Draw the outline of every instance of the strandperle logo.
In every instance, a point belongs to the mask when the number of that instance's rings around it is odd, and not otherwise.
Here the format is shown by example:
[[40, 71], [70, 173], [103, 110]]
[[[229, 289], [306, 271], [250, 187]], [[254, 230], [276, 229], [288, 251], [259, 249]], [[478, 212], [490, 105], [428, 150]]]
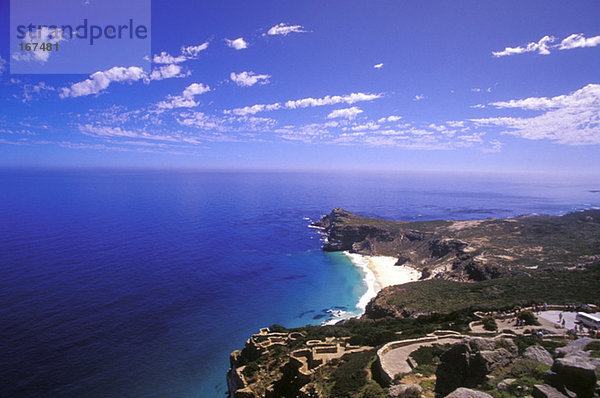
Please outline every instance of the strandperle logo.
[[112, 25], [103, 25], [90, 24], [88, 19], [84, 19], [82, 24], [74, 27], [71, 25], [35, 25], [31, 23], [27, 25], [19, 25], [15, 28], [17, 32], [16, 37], [19, 39], [26, 39], [30, 40], [35, 39], [42, 40], [45, 29], [52, 32], [55, 39], [62, 40], [66, 40], [79, 39], [88, 40], [90, 45], [94, 45], [94, 42], [103, 39], [111, 40], [120, 39], [147, 39], [149, 30], [147, 26], [143, 24], [136, 24], [133, 19], [129, 19], [127, 23]]
[[10, 0], [10, 74], [91, 74], [118, 66], [136, 66], [149, 73], [151, 69], [151, 45], [152, 37], [151, 0]]

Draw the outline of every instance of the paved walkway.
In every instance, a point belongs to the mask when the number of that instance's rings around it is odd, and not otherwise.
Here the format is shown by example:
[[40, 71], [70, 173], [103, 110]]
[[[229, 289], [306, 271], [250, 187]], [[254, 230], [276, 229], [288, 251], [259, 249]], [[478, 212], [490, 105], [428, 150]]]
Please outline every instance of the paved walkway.
[[[524, 334], [526, 330], [532, 330], [543, 329], [558, 334], [564, 334], [568, 329], [573, 327], [576, 313], [572, 312], [562, 312], [566, 320], [566, 328], [561, 327], [558, 323], [558, 314], [562, 311], [544, 311], [535, 314], [541, 325], [536, 326], [530, 325], [520, 326], [516, 326], [516, 321], [515, 317], [504, 319], [495, 319], [498, 327], [498, 332], [505, 330], [510, 330], [518, 334]], [[481, 324], [475, 324], [471, 329], [473, 333], [488, 333], [493, 336], [496, 333], [492, 332], [486, 331]]]
[[424, 346], [431, 346], [435, 344], [441, 345], [452, 344], [459, 342], [463, 339], [463, 337], [457, 338], [453, 336], [446, 337], [439, 337], [438, 340], [427, 342], [420, 342], [397, 348], [391, 350], [385, 354], [383, 356], [381, 363], [383, 370], [389, 375], [395, 375], [399, 373], [408, 373], [413, 371], [408, 362], [408, 358], [411, 353]]
[[562, 314], [562, 318], [565, 319], [565, 329], [571, 329], [575, 328], [575, 320], [577, 312], [550, 311], [546, 311], [541, 313], [537, 316], [542, 319], [552, 323], [553, 324], [559, 324], [559, 314], [563, 313]]

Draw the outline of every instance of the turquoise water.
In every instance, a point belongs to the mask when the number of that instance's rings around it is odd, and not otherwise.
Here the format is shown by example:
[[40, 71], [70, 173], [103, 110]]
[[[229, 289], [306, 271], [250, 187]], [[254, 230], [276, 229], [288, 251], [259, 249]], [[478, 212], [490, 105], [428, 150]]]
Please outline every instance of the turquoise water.
[[241, 348], [249, 335], [262, 327], [277, 323], [290, 327], [324, 322], [334, 309], [352, 312], [365, 290], [360, 273], [342, 254], [321, 252], [321, 236], [307, 225], [338, 206], [365, 216], [410, 220], [445, 219], [475, 219], [537, 213], [559, 214], [600, 205], [600, 194], [591, 191], [600, 187], [600, 181], [454, 175], [434, 174], [214, 173], [116, 171], [0, 171], [0, 358], [0, 396], [23, 397], [220, 397], [226, 393], [225, 375], [230, 351]]

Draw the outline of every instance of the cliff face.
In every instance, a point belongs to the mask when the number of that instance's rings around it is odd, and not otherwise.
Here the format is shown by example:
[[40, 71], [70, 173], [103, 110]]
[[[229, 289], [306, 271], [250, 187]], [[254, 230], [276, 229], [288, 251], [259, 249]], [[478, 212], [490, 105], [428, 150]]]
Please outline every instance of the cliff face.
[[407, 265], [422, 271], [425, 279], [435, 278], [462, 281], [482, 281], [509, 275], [525, 273], [538, 268], [548, 268], [559, 269], [567, 267], [585, 268], [600, 262], [600, 210], [592, 210], [560, 216], [532, 216], [509, 219], [495, 219], [460, 221], [448, 221], [444, 220], [417, 222], [395, 221], [361, 217], [341, 209], [336, 209], [312, 225], [323, 230], [327, 237], [323, 251], [348, 251], [361, 254], [393, 256], [398, 259], [397, 265]]

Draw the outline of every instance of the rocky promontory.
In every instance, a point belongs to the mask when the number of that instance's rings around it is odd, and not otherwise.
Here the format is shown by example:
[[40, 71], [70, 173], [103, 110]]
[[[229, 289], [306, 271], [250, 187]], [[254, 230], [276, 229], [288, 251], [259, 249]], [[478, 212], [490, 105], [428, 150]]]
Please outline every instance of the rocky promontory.
[[580, 269], [600, 264], [600, 210], [591, 210], [559, 216], [527, 216], [505, 219], [491, 219], [462, 221], [444, 220], [409, 222], [362, 217], [338, 208], [312, 225], [321, 229], [326, 236], [323, 251], [347, 251], [367, 255], [393, 256], [397, 258], [397, 265], [407, 265], [422, 271], [424, 279], [444, 279], [458, 281], [479, 281], [526, 273], [541, 269], [563, 269], [568, 267]]
[[[347, 251], [364, 255], [394, 256], [398, 267], [406, 265], [421, 271], [422, 280], [385, 287], [368, 303], [364, 316], [332, 325], [308, 326], [290, 329], [276, 324], [249, 337], [243, 349], [232, 352], [227, 377], [230, 398], [284, 397], [500, 397], [511, 396], [556, 397], [596, 397], [599, 393], [600, 339], [583, 339], [582, 331], [561, 329], [547, 330], [535, 323], [534, 304], [549, 303], [572, 310], [596, 311], [600, 303], [600, 210], [591, 210], [559, 216], [530, 216], [507, 219], [456, 221], [451, 220], [408, 222], [362, 217], [341, 209], [336, 209], [312, 225], [326, 235], [323, 251]], [[526, 327], [514, 322], [522, 319], [529, 319]]]

